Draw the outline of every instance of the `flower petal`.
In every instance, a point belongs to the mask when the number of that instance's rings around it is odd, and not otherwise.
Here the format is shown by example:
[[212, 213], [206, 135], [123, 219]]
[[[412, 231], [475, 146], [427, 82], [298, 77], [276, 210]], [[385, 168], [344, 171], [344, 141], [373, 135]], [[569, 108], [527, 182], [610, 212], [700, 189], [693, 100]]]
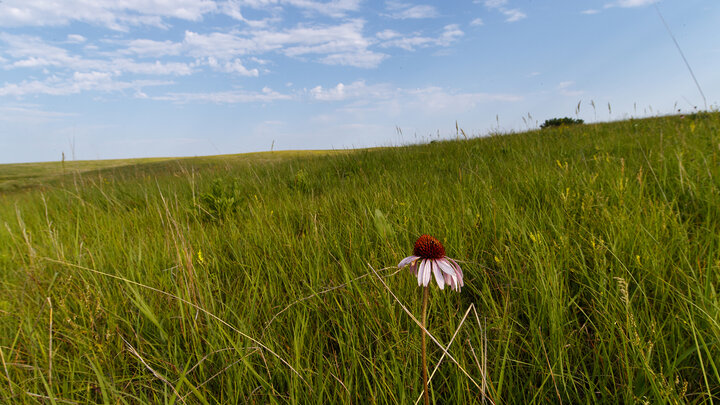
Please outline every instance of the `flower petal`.
[[405, 258], [399, 263], [397, 267], [400, 268], [402, 268], [416, 260], [419, 259], [419, 256], [412, 255]]
[[452, 283], [449, 283], [454, 290], [459, 291], [459, 286], [462, 285], [461, 273], [458, 273], [457, 269], [446, 259], [450, 259], [446, 257], [438, 260], [438, 261], [443, 272], [452, 279]]
[[432, 269], [435, 277], [435, 279], [440, 289], [443, 290], [444, 288], [445, 283], [444, 281], [443, 272], [441, 271], [437, 262], [437, 260], [433, 260], [431, 261], [432, 265]]
[[425, 267], [425, 271], [423, 274], [423, 284], [424, 286], [428, 286], [431, 277], [432, 267], [432, 260], [428, 259], [426, 259], [425, 261], [424, 259]]
[[417, 261], [413, 262], [409, 265], [409, 269], [416, 277], [418, 274], [418, 265]]
[[455, 274], [455, 270], [449, 261], [445, 258], [442, 258], [437, 260], [438, 264], [440, 265], [440, 269], [444, 272], [448, 274]]
[[465, 286], [464, 285], [463, 278], [464, 276], [461, 268], [456, 261], [450, 258], [448, 258], [454, 266], [457, 274], [459, 287]]
[[449, 275], [452, 281], [451, 283], [453, 290], [458, 291], [459, 291], [458, 280], [456, 273], [453, 273]]
[[453, 259], [448, 257], [447, 259], [453, 264], [456, 270], [461, 278], [463, 277], [463, 273], [461, 268], [457, 262]]
[[417, 266], [418, 266], [417, 279], [418, 277], [418, 286], [422, 286], [423, 284], [424, 275], [426, 263], [427, 260], [423, 259], [422, 259]]

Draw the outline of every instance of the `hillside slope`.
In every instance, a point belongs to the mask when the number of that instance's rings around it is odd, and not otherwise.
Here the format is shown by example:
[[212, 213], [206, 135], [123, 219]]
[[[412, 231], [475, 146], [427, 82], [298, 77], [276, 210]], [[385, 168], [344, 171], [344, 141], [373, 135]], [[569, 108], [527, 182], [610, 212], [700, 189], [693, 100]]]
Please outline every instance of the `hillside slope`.
[[[720, 115], [706, 113], [682, 117], [662, 117], [402, 147], [265, 160], [215, 158], [176, 160], [75, 174], [27, 191], [0, 194], [0, 402], [33, 402], [45, 398], [82, 403], [410, 403], [421, 393], [420, 330], [369, 267], [375, 268], [394, 295], [418, 317], [422, 292], [410, 272], [394, 268], [422, 233], [432, 234], [444, 242], [448, 256], [460, 260], [466, 283], [460, 294], [432, 286], [428, 330], [445, 345], [460, 328], [449, 351], [462, 369], [446, 356], [430, 384], [436, 403], [483, 403], [483, 393], [495, 403], [559, 403], [708, 402], [720, 399], [720, 303], [717, 292], [720, 281]], [[432, 368], [443, 352], [433, 344], [428, 356]]]

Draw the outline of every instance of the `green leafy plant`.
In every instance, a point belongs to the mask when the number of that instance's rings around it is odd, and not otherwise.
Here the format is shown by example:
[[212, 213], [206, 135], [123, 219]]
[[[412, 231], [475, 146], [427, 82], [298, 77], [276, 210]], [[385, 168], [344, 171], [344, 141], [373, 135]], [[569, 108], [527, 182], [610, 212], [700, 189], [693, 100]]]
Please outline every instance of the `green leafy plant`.
[[203, 218], [207, 220], [221, 220], [234, 213], [238, 210], [243, 197], [239, 185], [236, 180], [231, 181], [216, 179], [213, 182], [209, 191], [200, 195], [199, 202], [197, 206]]
[[312, 187], [309, 175], [305, 170], [301, 169], [294, 173], [292, 184], [291, 182], [291, 187], [300, 191], [308, 193], [312, 191]]

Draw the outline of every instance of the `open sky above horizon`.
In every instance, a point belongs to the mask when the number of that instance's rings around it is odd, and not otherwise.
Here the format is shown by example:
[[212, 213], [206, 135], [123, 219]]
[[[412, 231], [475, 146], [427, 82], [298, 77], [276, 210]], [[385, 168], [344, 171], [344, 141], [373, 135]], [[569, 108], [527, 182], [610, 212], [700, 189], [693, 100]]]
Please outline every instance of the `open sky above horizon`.
[[[522, 0], [411, 1], [315, 0], [1, 0], [0, 11], [0, 163], [59, 161], [63, 152], [68, 160], [207, 155], [290, 149], [332, 149], [398, 145], [455, 136], [455, 121], [469, 136], [534, 128], [549, 117], [576, 116], [590, 122], [717, 108], [720, 102], [720, 34], [720, 2], [713, 0], [561, 0], [549, 2]], [[658, 12], [663, 16], [687, 59], [706, 98], [707, 106]]]

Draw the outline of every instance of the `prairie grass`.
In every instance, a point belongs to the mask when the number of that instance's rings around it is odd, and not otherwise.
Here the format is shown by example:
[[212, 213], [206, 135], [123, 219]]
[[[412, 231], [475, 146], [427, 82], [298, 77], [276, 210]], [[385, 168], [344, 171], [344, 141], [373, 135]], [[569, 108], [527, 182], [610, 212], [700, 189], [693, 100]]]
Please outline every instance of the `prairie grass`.
[[[431, 401], [438, 403], [709, 403], [720, 399], [720, 165], [720, 114], [699, 114], [557, 128], [517, 134], [338, 153], [303, 153], [169, 160], [69, 173], [39, 182], [15, 172], [17, 190], [0, 193], [0, 403], [298, 403], [414, 403], [422, 389], [419, 328], [400, 304], [418, 317], [422, 292], [413, 276], [394, 267], [422, 232], [442, 239], [449, 256], [462, 260], [466, 287], [458, 294], [432, 288], [427, 329], [444, 347], [455, 337], [445, 356], [431, 382]], [[444, 352], [431, 342], [428, 355], [431, 371]]]

